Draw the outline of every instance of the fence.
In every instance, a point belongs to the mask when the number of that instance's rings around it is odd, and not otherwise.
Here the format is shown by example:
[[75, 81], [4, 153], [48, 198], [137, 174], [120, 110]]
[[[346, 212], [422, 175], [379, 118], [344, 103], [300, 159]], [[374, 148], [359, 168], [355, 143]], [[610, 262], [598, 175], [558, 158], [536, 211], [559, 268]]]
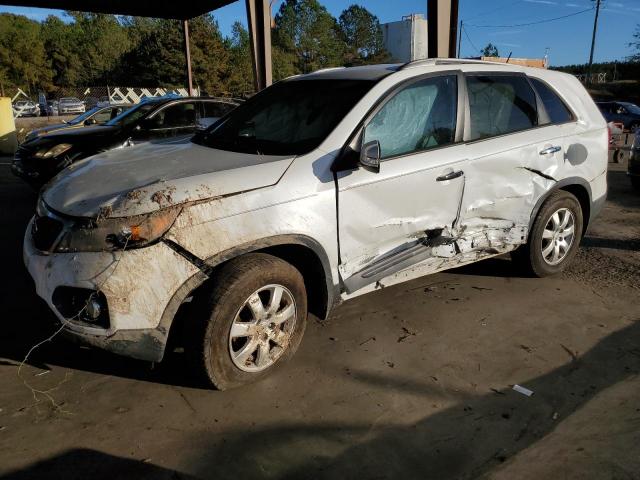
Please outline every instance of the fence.
[[[188, 92], [186, 88], [142, 87], [126, 87], [96, 86], [94, 87], [61, 87], [47, 94], [42, 92], [36, 95], [30, 95], [18, 88], [12, 96], [12, 104], [21, 100], [29, 100], [36, 104], [42, 104], [46, 102], [57, 102], [60, 98], [69, 97], [77, 98], [84, 103], [87, 109], [92, 107], [101, 102], [116, 104], [129, 103], [138, 103], [143, 99], [149, 97], [157, 97], [171, 94], [183, 96], [188, 96]], [[22, 106], [14, 108], [14, 116], [20, 116], [26, 112], [28, 107]], [[194, 93], [195, 97], [200, 95], [199, 89], [195, 89]]]
[[588, 83], [589, 84], [597, 84], [606, 83], [608, 74], [605, 72], [601, 73], [579, 74], [574, 75], [584, 84]]

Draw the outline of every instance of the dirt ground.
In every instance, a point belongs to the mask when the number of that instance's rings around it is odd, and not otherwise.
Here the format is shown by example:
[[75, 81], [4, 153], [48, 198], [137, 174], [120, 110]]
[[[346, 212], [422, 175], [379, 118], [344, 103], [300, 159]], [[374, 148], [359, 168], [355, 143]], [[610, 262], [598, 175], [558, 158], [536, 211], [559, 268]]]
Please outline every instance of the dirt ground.
[[[609, 201], [586, 237], [572, 270], [554, 279], [519, 278], [508, 259], [499, 258], [384, 289], [341, 305], [327, 322], [312, 320], [297, 356], [278, 373], [255, 385], [227, 392], [203, 390], [192, 384], [179, 352], [156, 366], [65, 343], [57, 338], [36, 350], [21, 370], [19, 364], [30, 347], [50, 334], [52, 315], [37, 297], [21, 262], [22, 232], [34, 206], [35, 196], [9, 174], [8, 167], [0, 164], [0, 259], [4, 280], [0, 295], [2, 327], [0, 353], [0, 478], [83, 479], [367, 478], [622, 479], [640, 479], [640, 196], [632, 191], [621, 165], [611, 165]], [[516, 383], [534, 391], [530, 398], [511, 389]]]

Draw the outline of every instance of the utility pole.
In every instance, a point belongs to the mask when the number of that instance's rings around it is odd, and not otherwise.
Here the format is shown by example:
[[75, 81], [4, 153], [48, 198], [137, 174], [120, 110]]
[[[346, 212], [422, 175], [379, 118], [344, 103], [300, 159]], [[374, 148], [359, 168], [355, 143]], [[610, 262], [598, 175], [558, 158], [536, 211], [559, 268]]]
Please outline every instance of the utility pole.
[[586, 83], [588, 84], [590, 83], [593, 58], [596, 36], [598, 19], [601, 1], [602, 0], [596, 0], [596, 10], [594, 22], [592, 38], [590, 54], [589, 63], [587, 73], [587, 79]]
[[190, 47], [190, 40], [188, 20], [183, 20], [183, 28], [184, 50], [186, 63], [187, 77], [187, 87], [189, 97], [194, 95], [193, 89], [192, 72], [191, 64]]
[[460, 26], [458, 34], [458, 43], [457, 48], [458, 46], [457, 53], [457, 58], [460, 58], [461, 48], [461, 41], [463, 25], [463, 21], [461, 19], [460, 24]]

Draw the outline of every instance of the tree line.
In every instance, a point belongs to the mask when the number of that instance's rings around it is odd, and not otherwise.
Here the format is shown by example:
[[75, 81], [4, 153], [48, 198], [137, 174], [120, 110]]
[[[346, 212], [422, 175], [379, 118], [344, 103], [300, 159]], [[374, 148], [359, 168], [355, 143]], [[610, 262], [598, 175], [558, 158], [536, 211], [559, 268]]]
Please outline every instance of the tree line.
[[[5, 90], [20, 88], [34, 96], [39, 91], [51, 93], [60, 88], [106, 85], [141, 87], [181, 87], [185, 85], [185, 63], [181, 22], [174, 20], [121, 16], [69, 11], [67, 21], [53, 15], [40, 22], [15, 14], [0, 14], [0, 87]], [[388, 56], [383, 47], [382, 30], [378, 18], [361, 5], [351, 5], [336, 19], [316, 0], [286, 0], [280, 7], [273, 20], [272, 39], [273, 80], [326, 67], [384, 62]], [[249, 35], [246, 29], [240, 22], [236, 22], [229, 37], [223, 36], [213, 14], [208, 14], [189, 20], [190, 44], [194, 84], [208, 95], [241, 95], [253, 92], [253, 82]]]

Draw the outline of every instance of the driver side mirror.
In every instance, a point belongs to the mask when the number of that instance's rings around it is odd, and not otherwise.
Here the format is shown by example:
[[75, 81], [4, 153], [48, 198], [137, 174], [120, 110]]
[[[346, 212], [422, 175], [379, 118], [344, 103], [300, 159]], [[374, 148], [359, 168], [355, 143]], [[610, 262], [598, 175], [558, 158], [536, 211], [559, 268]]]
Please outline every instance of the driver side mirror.
[[364, 144], [361, 149], [360, 154], [359, 162], [365, 169], [375, 173], [379, 173], [380, 169], [380, 159], [381, 153], [380, 144], [378, 140], [374, 140]]

